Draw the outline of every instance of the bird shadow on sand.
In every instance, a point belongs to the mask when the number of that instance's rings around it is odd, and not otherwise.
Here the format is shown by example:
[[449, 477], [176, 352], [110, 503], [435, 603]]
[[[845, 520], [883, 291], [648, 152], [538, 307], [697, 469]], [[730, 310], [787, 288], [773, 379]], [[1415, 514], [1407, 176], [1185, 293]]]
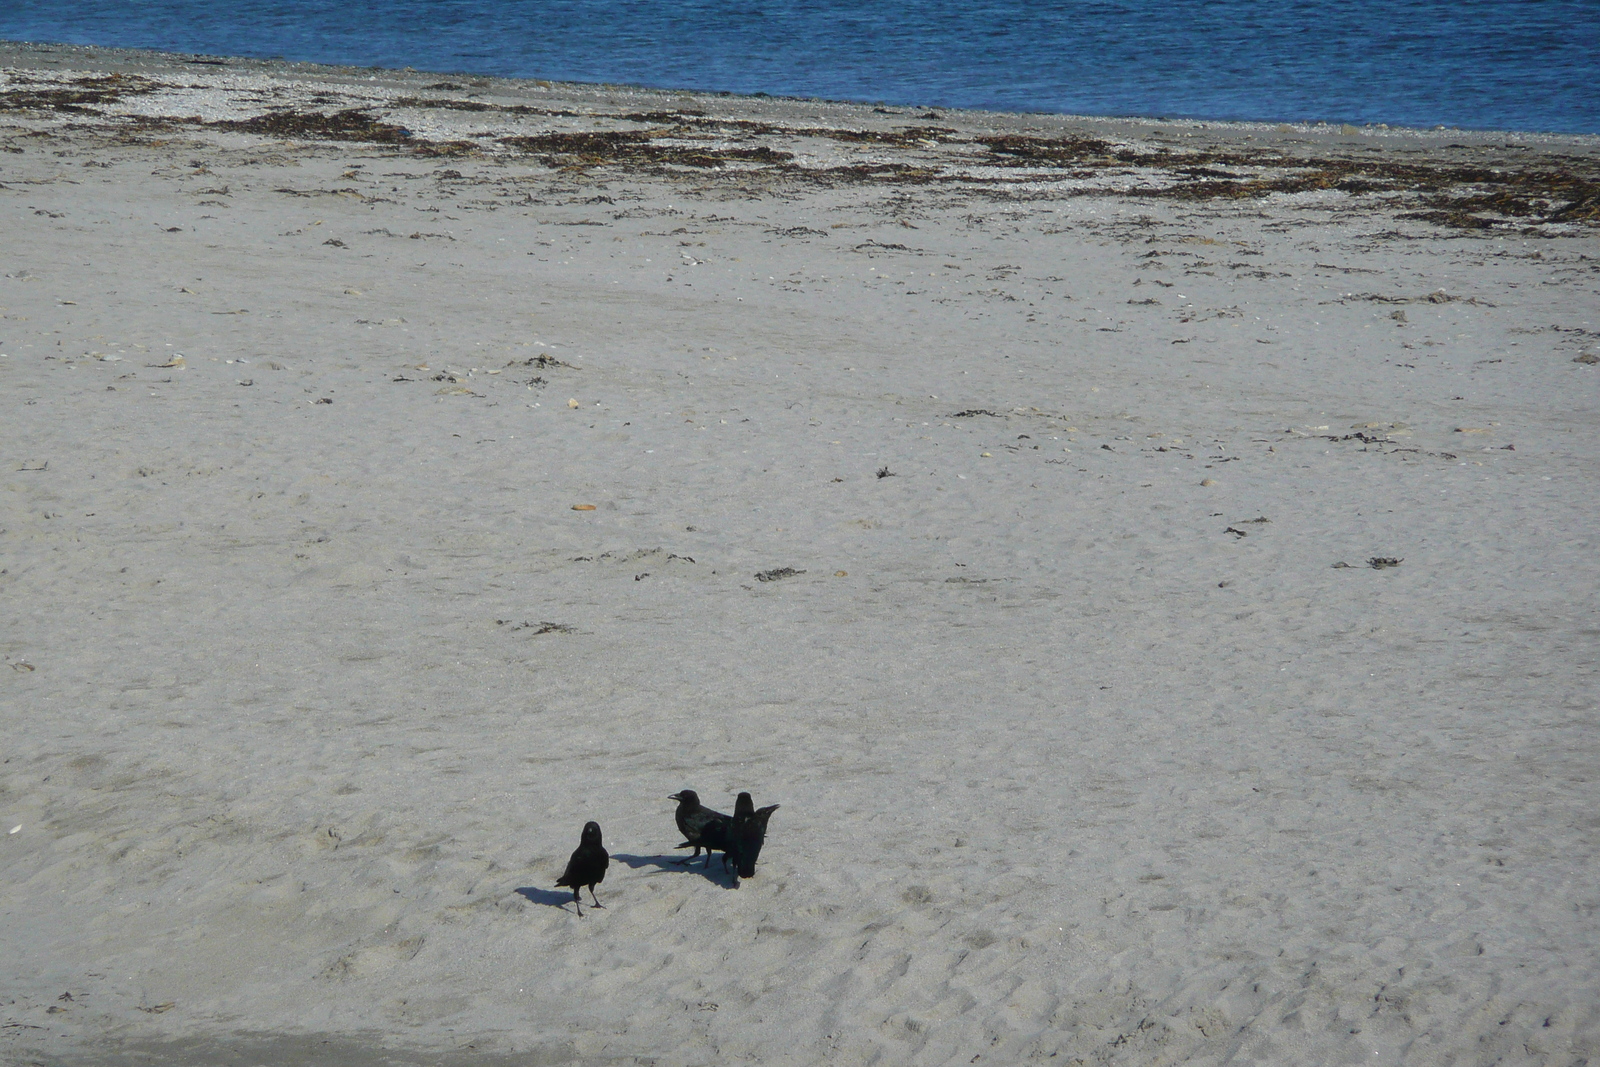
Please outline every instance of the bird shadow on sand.
[[713, 859], [708, 869], [704, 864], [704, 856], [687, 865], [682, 862], [685, 857], [668, 855], [641, 856], [612, 853], [610, 859], [624, 864], [632, 869], [652, 868], [679, 873], [696, 874], [724, 888], [738, 888], [739, 883], [733, 872], [725, 870], [720, 855]]
[[516, 893], [531, 902], [564, 909], [574, 901], [571, 892], [567, 890], [550, 890], [537, 887], [526, 886], [515, 889]]

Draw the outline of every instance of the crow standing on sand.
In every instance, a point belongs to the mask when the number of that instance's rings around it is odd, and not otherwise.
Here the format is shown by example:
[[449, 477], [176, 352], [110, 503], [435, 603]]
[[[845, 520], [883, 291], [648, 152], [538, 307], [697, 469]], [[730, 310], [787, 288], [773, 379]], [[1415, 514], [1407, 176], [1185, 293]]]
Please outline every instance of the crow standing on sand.
[[555, 884], [572, 888], [579, 918], [583, 917], [579, 888], [586, 885], [590, 890], [594, 908], [604, 908], [595, 897], [594, 887], [604, 879], [609, 862], [609, 855], [603, 846], [601, 828], [597, 822], [588, 821], [583, 828], [580, 845], [572, 854], [564, 874]]
[[751, 793], [741, 792], [738, 796], [728, 838], [725, 861], [732, 864], [741, 878], [753, 878], [757, 859], [763, 845], [768, 822], [771, 816], [780, 806], [776, 804], [756, 810]]
[[708, 868], [713, 850], [727, 852], [731, 825], [730, 816], [702, 806], [695, 790], [686, 789], [668, 797], [679, 802], [675, 815], [676, 823], [685, 840], [677, 848], [694, 847], [694, 854], [678, 863], [687, 864], [699, 856], [701, 848], [706, 848], [706, 864]]

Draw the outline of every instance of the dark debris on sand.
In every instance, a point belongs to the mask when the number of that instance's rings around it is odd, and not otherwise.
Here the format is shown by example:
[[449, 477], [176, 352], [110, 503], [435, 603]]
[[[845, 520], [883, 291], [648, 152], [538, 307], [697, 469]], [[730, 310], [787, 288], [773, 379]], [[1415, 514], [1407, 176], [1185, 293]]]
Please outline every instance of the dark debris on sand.
[[[150, 93], [158, 87], [153, 81], [134, 75], [113, 74], [104, 76], [92, 76], [73, 79], [69, 88], [53, 82], [42, 84], [37, 88], [15, 88], [0, 92], [0, 111], [50, 111], [96, 115], [101, 114], [100, 108], [119, 101], [126, 96]], [[11, 85], [29, 84], [28, 80], [12, 75]]]
[[793, 158], [792, 153], [778, 151], [766, 146], [750, 147], [695, 147], [654, 143], [658, 135], [648, 131], [609, 131], [566, 132], [498, 138], [498, 144], [541, 158], [550, 166], [645, 165], [668, 164], [701, 168], [719, 168], [733, 162], [771, 164], [787, 162]]
[[759, 572], [753, 575], [758, 582], [766, 583], [785, 579], [807, 573], [804, 569], [797, 569], [789, 567], [782, 567]]
[[477, 149], [471, 142], [436, 142], [418, 138], [404, 127], [375, 118], [368, 109], [354, 108], [330, 113], [294, 110], [274, 112], [244, 120], [221, 120], [205, 124], [213, 128], [285, 139], [324, 140], [402, 146], [422, 155], [441, 156], [466, 154]]
[[[1168, 187], [1130, 190], [1130, 195], [1184, 200], [1247, 199], [1273, 194], [1334, 190], [1352, 194], [1410, 193], [1419, 195], [1423, 208], [1401, 216], [1463, 228], [1484, 229], [1498, 222], [1483, 213], [1535, 222], [1600, 222], [1600, 166], [1592, 160], [1556, 158], [1547, 167], [1457, 165], [1442, 161], [1411, 162], [1287, 156], [1270, 149], [1236, 152], [1137, 151], [1094, 138], [1046, 138], [1012, 135], [976, 138], [989, 149], [991, 161], [1001, 166], [1018, 162], [1034, 167], [1074, 168], [1089, 177], [1096, 169], [1135, 166], [1167, 172], [1181, 179]], [[1289, 173], [1250, 176], [1217, 169], [1225, 166], [1234, 170], [1281, 169]]]
[[[180, 116], [109, 116], [102, 109], [130, 95], [182, 88], [127, 74], [49, 80], [17, 74], [0, 93], [0, 111], [106, 116], [128, 132], [202, 126], [277, 139], [361, 143], [426, 157], [534, 158], [552, 169], [579, 172], [604, 168], [660, 176], [724, 175], [733, 180], [831, 186], [886, 182], [902, 185], [943, 184], [1000, 191], [1020, 182], [1075, 182], [1056, 191], [1062, 196], [1112, 196], [1202, 202], [1258, 199], [1276, 194], [1340, 192], [1411, 219], [1464, 231], [1499, 229], [1549, 235], [1547, 227], [1600, 226], [1600, 159], [1515, 144], [1445, 145], [1401, 156], [1365, 138], [1346, 144], [1289, 139], [1253, 144], [1238, 138], [1209, 147], [1167, 146], [1145, 139], [1124, 144], [1098, 136], [970, 132], [927, 124], [880, 128], [811, 127], [750, 118], [716, 117], [696, 108], [637, 111], [576, 110], [444, 96], [399, 96], [386, 103], [328, 109], [284, 109], [247, 118], [210, 121]], [[616, 128], [474, 135], [476, 140], [432, 140], [418, 135], [391, 114], [418, 110], [516, 117], [560, 117]], [[799, 161], [806, 143], [820, 140], [860, 147], [864, 155], [822, 165]], [[312, 104], [358, 103], [352, 98], [319, 93]], [[912, 159], [883, 158], [872, 149], [914, 151]], [[427, 87], [437, 92], [461, 88], [442, 81]]]

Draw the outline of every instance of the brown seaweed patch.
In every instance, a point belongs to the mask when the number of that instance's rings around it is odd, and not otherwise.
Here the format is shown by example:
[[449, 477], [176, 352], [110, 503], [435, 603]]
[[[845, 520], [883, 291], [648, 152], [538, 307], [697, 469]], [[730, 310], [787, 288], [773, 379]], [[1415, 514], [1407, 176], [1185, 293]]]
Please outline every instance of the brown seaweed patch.
[[1493, 184], [1479, 182], [1480, 190], [1472, 192], [1449, 191], [1425, 198], [1427, 209], [1406, 216], [1466, 228], [1489, 228], [1497, 221], [1477, 213], [1486, 212], [1504, 219], [1522, 219], [1538, 223], [1600, 223], [1600, 176], [1584, 176], [1568, 171], [1532, 171], [1502, 175]]
[[[1092, 161], [1102, 161], [1113, 152], [1113, 146], [1108, 142], [1093, 138], [1067, 138], [1051, 139], [1020, 135], [995, 135], [976, 138], [976, 142], [985, 146], [998, 163], [1013, 165], [1019, 160], [1034, 165], [1077, 165]], [[1130, 152], [1122, 162], [1130, 161], [1137, 156]]]
[[749, 136], [817, 137], [846, 143], [873, 144], [902, 147], [930, 141], [945, 141], [958, 132], [953, 128], [934, 126], [911, 126], [889, 131], [824, 127], [788, 127], [760, 121], [707, 117], [703, 112], [688, 110], [670, 112], [664, 111], [628, 113], [617, 117], [627, 121], [705, 130], [736, 131]]
[[220, 120], [205, 124], [213, 128], [287, 139], [327, 140], [390, 144], [406, 144], [412, 141], [412, 133], [403, 127], [378, 120], [363, 109], [348, 109], [332, 113], [292, 111], [274, 112], [244, 120]]
[[498, 143], [532, 154], [558, 155], [592, 157], [598, 162], [625, 152], [625, 146], [645, 145], [650, 139], [650, 133], [639, 131], [577, 131], [506, 137], [498, 139]]
[[86, 114], [101, 114], [99, 107], [117, 102], [125, 96], [151, 93], [157, 88], [156, 84], [144, 78], [133, 75], [114, 74], [105, 76], [77, 78], [66, 85], [57, 84], [47, 88], [22, 89], [0, 92], [0, 111], [51, 111]]
[[1351, 181], [1336, 170], [1319, 170], [1304, 174], [1242, 180], [1205, 180], [1189, 182], [1158, 190], [1139, 190], [1135, 195], [1160, 196], [1189, 200], [1254, 198], [1275, 193], [1288, 194], [1332, 190], [1338, 190], [1354, 194], [1375, 191], [1384, 187], [1376, 183]]
[[449, 110], [476, 113], [489, 113], [573, 118], [578, 117], [591, 117], [575, 111], [541, 108], [528, 105], [510, 104], [496, 104], [467, 99], [439, 98], [423, 98], [407, 96], [394, 99], [389, 106], [396, 108]]
[[[676, 132], [659, 128], [650, 130], [579, 131], [499, 138], [498, 145], [541, 157], [546, 164], [555, 167], [629, 166], [647, 169], [673, 166], [718, 169], [732, 163], [755, 165], [789, 177], [817, 183], [833, 184], [888, 180], [922, 184], [938, 179], [938, 170], [906, 163], [868, 162], [828, 167], [804, 167], [794, 163], [794, 154], [763, 145], [712, 147], [661, 143], [661, 139], [682, 136]], [[851, 131], [788, 129], [779, 130], [768, 127], [769, 132], [797, 136], [828, 135]], [[659, 113], [641, 113], [627, 118], [676, 117]], [[705, 125], [741, 127], [739, 122], [723, 123], [712, 120]]]
[[787, 132], [800, 136], [816, 136], [848, 143], [861, 143], [900, 146], [905, 146], [929, 141], [942, 142], [958, 131], [950, 128], [929, 126], [915, 126], [890, 131], [856, 130], [831, 128], [817, 129], [795, 129]]
[[401, 97], [393, 100], [391, 107], [402, 108], [451, 110], [476, 113], [491, 112], [519, 111], [531, 112], [532, 109], [524, 107], [509, 107], [470, 100], [460, 100], [448, 98], [431, 98]]
[[222, 120], [200, 124], [213, 128], [277, 138], [369, 143], [402, 146], [423, 157], [456, 157], [476, 152], [479, 146], [469, 141], [431, 141], [417, 137], [404, 127], [377, 119], [365, 109], [347, 109], [331, 113], [297, 110], [274, 112], [244, 120]]
[[[1462, 228], [1489, 228], [1515, 219], [1535, 223], [1600, 222], [1600, 172], [1590, 160], [1565, 157], [1554, 167], [1503, 166], [1329, 158], [1293, 158], [1274, 150], [1207, 152], [1142, 151], [1087, 137], [1046, 138], [1017, 135], [996, 135], [974, 139], [988, 149], [990, 165], [1075, 168], [1072, 177], [1090, 178], [1095, 170], [1132, 166], [1162, 172], [1179, 180], [1171, 186], [1133, 190], [1128, 195], [1188, 200], [1249, 199], [1280, 193], [1299, 193], [1332, 190], [1354, 195], [1391, 193], [1418, 197], [1423, 209], [1405, 216]], [[1262, 174], [1267, 167], [1282, 173]]]
[[840, 184], [854, 182], [883, 181], [911, 184], [928, 184], [940, 178], [940, 173], [935, 169], [905, 164], [886, 164], [858, 164], [819, 168], [790, 167], [785, 170], [786, 174], [821, 184]]
[[475, 153], [480, 150], [480, 146], [470, 141], [455, 140], [451, 141], [430, 141], [414, 138], [411, 142], [413, 154], [425, 157], [459, 157]]
[[763, 121], [708, 117], [697, 111], [677, 111], [673, 112], [638, 112], [615, 116], [622, 120], [672, 128], [677, 131], [694, 129], [724, 133], [738, 133], [753, 137], [777, 135], [795, 132]]
[[705, 148], [691, 146], [658, 144], [653, 140], [661, 134], [644, 131], [593, 131], [556, 133], [499, 138], [497, 143], [516, 150], [541, 157], [551, 166], [583, 166], [616, 165], [650, 166], [673, 165], [718, 169], [730, 163], [780, 164], [791, 160], [793, 155], [766, 146]]
[[[1420, 197], [1423, 209], [1401, 215], [1459, 228], [1486, 229], [1518, 219], [1537, 224], [1600, 222], [1600, 173], [1585, 174], [1573, 169], [1520, 169], [1336, 160], [1303, 160], [1293, 173], [1267, 177], [1182, 182], [1166, 188], [1135, 190], [1132, 195], [1190, 200], [1255, 198], [1277, 193], [1286, 194], [1333, 190], [1353, 195], [1380, 193], [1403, 194]], [[1229, 161], [1236, 167], [1252, 165], [1248, 157], [1235, 157]], [[1156, 159], [1145, 159], [1146, 165], [1161, 166]]]
[[682, 124], [706, 118], [706, 113], [698, 110], [682, 110], [680, 111], [662, 111], [629, 113], [620, 117], [626, 120], [634, 122], [652, 124]]

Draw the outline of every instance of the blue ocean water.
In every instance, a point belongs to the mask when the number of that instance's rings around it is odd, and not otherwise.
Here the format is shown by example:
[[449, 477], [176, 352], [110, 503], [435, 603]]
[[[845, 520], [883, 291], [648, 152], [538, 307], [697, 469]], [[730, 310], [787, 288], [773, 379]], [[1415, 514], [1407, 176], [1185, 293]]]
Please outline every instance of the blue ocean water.
[[951, 107], [1232, 120], [1313, 121], [1600, 133], [1600, 0], [1047, 0], [346, 0], [0, 0], [0, 38], [126, 47], [428, 70]]

